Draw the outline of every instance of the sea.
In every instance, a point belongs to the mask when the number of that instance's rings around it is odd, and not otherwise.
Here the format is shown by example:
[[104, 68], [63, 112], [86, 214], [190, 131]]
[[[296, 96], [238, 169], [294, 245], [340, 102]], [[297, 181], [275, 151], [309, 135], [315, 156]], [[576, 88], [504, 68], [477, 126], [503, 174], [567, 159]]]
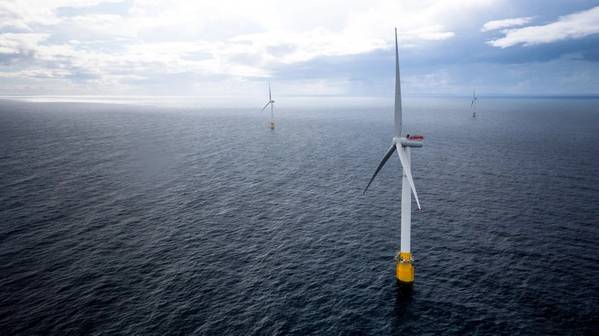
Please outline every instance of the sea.
[[412, 170], [422, 209], [412, 213], [412, 248], [416, 280], [411, 288], [396, 283], [394, 257], [400, 245], [401, 165], [394, 155], [364, 195], [362, 191], [392, 141], [393, 106], [285, 106], [285, 99], [277, 99], [275, 131], [268, 128], [269, 115], [257, 106], [233, 108], [173, 107], [129, 103], [0, 101], [0, 335], [599, 335], [599, 99], [592, 97], [480, 97], [474, 118], [468, 97], [407, 97], [404, 101], [405, 133], [424, 135], [424, 147], [412, 150]]

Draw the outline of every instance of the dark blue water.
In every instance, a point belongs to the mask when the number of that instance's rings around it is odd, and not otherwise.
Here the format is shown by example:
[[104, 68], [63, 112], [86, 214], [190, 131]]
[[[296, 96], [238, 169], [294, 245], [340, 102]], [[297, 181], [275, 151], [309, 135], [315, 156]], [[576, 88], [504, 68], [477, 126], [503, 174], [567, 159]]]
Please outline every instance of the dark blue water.
[[417, 278], [411, 293], [395, 284], [393, 257], [399, 247], [400, 164], [393, 157], [364, 197], [361, 192], [392, 139], [392, 109], [285, 109], [281, 100], [276, 131], [267, 130], [267, 117], [252, 110], [211, 110], [82, 104], [0, 102], [0, 335], [133, 335], [271, 335], [275, 334], [318, 335], [466, 335], [569, 335], [598, 334], [599, 307], [599, 100], [553, 99], [481, 99], [477, 118], [472, 120], [468, 99], [407, 99], [405, 107], [407, 129], [426, 136], [425, 148], [413, 151], [413, 170], [423, 210], [413, 215], [412, 243]]

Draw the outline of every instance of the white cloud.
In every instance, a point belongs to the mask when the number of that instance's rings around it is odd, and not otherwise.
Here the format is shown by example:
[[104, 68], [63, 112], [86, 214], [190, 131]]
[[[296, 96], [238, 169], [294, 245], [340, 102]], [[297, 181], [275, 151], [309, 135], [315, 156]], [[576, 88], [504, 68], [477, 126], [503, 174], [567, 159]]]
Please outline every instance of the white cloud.
[[31, 56], [38, 47], [39, 43], [47, 38], [49, 34], [31, 33], [5, 33], [0, 35], [0, 55], [14, 55]]
[[519, 26], [529, 23], [534, 17], [519, 17], [517, 18], [511, 18], [507, 19], [497, 20], [490, 21], [484, 24], [480, 31], [484, 32], [491, 31], [501, 29], [512, 27]]
[[[0, 2], [0, 18], [7, 18], [0, 25], [0, 54], [23, 55], [20, 63], [13, 60], [10, 67], [0, 68], [0, 75], [4, 77], [41, 78], [62, 78], [66, 81], [80, 77], [101, 86], [126, 87], [132, 81], [186, 73], [199, 78], [217, 76], [241, 80], [254, 77], [269, 77], [273, 68], [328, 56], [353, 55], [391, 47], [393, 39], [392, 27], [398, 27], [401, 48], [417, 48], [438, 41], [454, 38], [454, 22], [464, 21], [478, 9], [487, 7], [500, 0], [465, 0], [458, 3], [442, 0], [371, 1], [359, 0], [335, 0], [323, 2], [319, 0], [289, 1], [284, 2], [272, 0], [240, 1], [229, 0], [205, 1], [133, 0], [129, 8], [121, 12], [84, 11], [86, 7], [117, 0], [30, 0]], [[69, 16], [60, 16], [61, 8], [69, 8]]]
[[504, 32], [504, 37], [486, 42], [491, 46], [504, 48], [520, 44], [526, 46], [538, 44], [549, 43], [566, 39], [581, 38], [590, 35], [599, 33], [599, 6], [588, 10], [560, 17], [557, 21], [545, 25], [537, 26], [532, 26], [514, 29], [509, 29]]

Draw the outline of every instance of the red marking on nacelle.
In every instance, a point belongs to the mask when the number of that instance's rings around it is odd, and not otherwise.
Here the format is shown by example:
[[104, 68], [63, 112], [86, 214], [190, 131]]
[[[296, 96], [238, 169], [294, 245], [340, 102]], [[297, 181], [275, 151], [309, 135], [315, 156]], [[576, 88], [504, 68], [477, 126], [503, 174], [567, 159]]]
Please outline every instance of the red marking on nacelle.
[[424, 136], [420, 135], [410, 135], [408, 138], [408, 140], [411, 140], [420, 141], [424, 140]]

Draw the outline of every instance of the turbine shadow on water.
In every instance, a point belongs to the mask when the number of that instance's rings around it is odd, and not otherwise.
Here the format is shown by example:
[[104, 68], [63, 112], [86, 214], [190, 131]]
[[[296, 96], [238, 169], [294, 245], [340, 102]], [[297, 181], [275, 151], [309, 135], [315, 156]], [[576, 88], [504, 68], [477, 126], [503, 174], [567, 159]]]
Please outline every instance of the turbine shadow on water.
[[405, 322], [409, 315], [413, 302], [413, 296], [414, 292], [413, 283], [404, 283], [396, 280], [393, 288], [395, 297], [392, 313], [393, 320], [392, 327], [396, 333], [405, 329]]
[[413, 283], [404, 283], [396, 280], [395, 289], [395, 295], [396, 311], [398, 307], [404, 308], [412, 302], [413, 297], [414, 287]]

